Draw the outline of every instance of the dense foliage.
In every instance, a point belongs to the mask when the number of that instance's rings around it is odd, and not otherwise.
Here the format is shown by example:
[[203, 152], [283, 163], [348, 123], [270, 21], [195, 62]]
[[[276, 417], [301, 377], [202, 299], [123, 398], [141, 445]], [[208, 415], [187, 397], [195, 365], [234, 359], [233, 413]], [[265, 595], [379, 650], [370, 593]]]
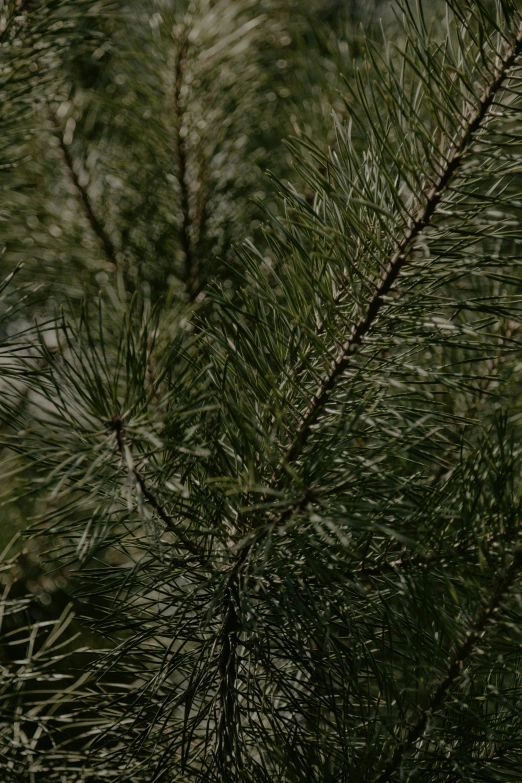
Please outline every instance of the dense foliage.
[[393, 6], [286, 0], [18, 0], [2, 3], [0, 14], [2, 287], [0, 293], [2, 528], [0, 674], [0, 763], [6, 783], [347, 781], [447, 783], [522, 779], [522, 587], [520, 401], [522, 301], [522, 13], [515, 0], [448, 0], [428, 8], [411, 0]]

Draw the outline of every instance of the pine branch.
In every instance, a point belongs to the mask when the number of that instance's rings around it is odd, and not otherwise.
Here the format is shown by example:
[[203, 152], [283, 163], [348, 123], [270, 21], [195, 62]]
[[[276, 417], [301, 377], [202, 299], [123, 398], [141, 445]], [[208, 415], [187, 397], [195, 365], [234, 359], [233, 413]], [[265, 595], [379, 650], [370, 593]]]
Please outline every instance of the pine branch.
[[452, 687], [460, 675], [464, 666], [474, 654], [477, 646], [486, 630], [491, 624], [503, 601], [514, 584], [519, 572], [522, 568], [522, 549], [517, 549], [510, 566], [506, 572], [498, 579], [489, 602], [478, 614], [464, 642], [456, 649], [446, 675], [439, 683], [432, 696], [427, 707], [423, 711], [417, 722], [408, 730], [405, 740], [396, 747], [390, 760], [374, 783], [388, 783], [399, 767], [405, 756], [424, 735], [429, 718], [441, 710]]
[[[313, 426], [329, 401], [338, 381], [349, 366], [352, 359], [358, 352], [385, 304], [385, 298], [390, 292], [400, 273], [411, 259], [410, 255], [419, 236], [430, 224], [445, 193], [459, 169], [466, 153], [472, 144], [474, 137], [488, 118], [496, 97], [504, 86], [516, 61], [522, 52], [522, 28], [518, 34], [514, 46], [509, 48], [506, 52], [491, 81], [484, 91], [478, 106], [468, 119], [458, 138], [453, 142], [448, 153], [443, 155], [438, 178], [427, 194], [425, 203], [410, 226], [405, 232], [372, 296], [363, 316], [354, 327], [340, 349], [326, 376], [321, 380], [305, 413], [301, 418], [291, 442], [286, 447], [285, 453], [278, 463], [269, 487], [278, 487], [285, 473], [285, 469], [297, 460], [308, 442]], [[305, 492], [297, 502], [293, 502], [279, 517], [271, 522], [269, 526], [279, 526], [304, 508], [309, 501]], [[324, 323], [320, 322], [315, 333], [319, 336], [324, 332]], [[307, 364], [304, 360], [299, 363], [298, 372]], [[253, 545], [258, 536], [254, 536], [248, 546]], [[337, 302], [342, 297], [338, 291]]]
[[118, 255], [117, 250], [109, 235], [98, 218], [91, 200], [86, 188], [82, 185], [76, 172], [72, 155], [69, 145], [65, 143], [63, 134], [58, 119], [48, 106], [48, 115], [53, 127], [53, 133], [59, 142], [59, 148], [70, 178], [78, 195], [93, 233], [97, 238], [104, 251], [106, 258], [117, 270], [118, 266]]
[[411, 252], [419, 236], [429, 226], [446, 191], [459, 169], [465, 154], [472, 143], [475, 135], [483, 126], [496, 97], [503, 87], [522, 50], [522, 30], [518, 35], [514, 46], [507, 51], [491, 82], [483, 93], [477, 108], [468, 119], [460, 137], [455, 140], [448, 154], [444, 157], [439, 177], [426, 196], [425, 204], [405, 233], [387, 267], [363, 315], [340, 349], [329, 371], [317, 388], [308, 409], [302, 417], [292, 440], [286, 447], [286, 451], [275, 472], [274, 484], [277, 484], [285, 467], [297, 460], [305, 447], [315, 422], [328, 403], [339, 379], [348, 367], [353, 356], [357, 354], [366, 336], [372, 328], [385, 302], [385, 298], [390, 292], [401, 272], [411, 259]]

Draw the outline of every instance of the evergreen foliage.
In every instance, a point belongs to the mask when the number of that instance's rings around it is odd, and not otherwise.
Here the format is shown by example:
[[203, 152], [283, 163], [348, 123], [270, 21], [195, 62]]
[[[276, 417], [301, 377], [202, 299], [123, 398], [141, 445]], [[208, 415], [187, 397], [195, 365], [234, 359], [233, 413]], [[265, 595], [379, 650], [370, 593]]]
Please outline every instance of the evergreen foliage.
[[[385, 38], [372, 43], [373, 17], [364, 44], [355, 28], [359, 12], [334, 2], [296, 7], [281, 0], [197, 0], [128, 3], [47, 2], [6, 4], [2, 17], [4, 269], [25, 265], [3, 288], [0, 308], [5, 536], [1, 641], [0, 760], [8, 783], [290, 781], [393, 783], [521, 780], [522, 759], [522, 587], [520, 407], [518, 389], [521, 326], [522, 14], [515, 0], [448, 0], [428, 13], [422, 4], [403, 0]], [[261, 200], [268, 225], [260, 229]]]

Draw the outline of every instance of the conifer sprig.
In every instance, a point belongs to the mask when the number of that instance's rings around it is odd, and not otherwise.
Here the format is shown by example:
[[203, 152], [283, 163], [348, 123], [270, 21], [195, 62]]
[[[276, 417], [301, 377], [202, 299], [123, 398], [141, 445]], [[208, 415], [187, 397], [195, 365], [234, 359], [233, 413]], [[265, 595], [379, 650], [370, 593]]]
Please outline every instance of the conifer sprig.
[[401, 240], [374, 294], [368, 303], [366, 311], [340, 350], [330, 371], [315, 393], [313, 400], [298, 426], [297, 431], [292, 442], [288, 447], [283, 462], [293, 462], [298, 456], [306, 441], [311, 428], [322, 410], [328, 403], [332, 389], [349, 365], [351, 355], [357, 351], [359, 346], [377, 318], [404, 265], [408, 262], [413, 247], [421, 232], [427, 228], [440, 203], [446, 189], [450, 184], [475, 136], [488, 116], [489, 111], [522, 51], [522, 31], [518, 34], [515, 44], [508, 48], [492, 80], [481, 97], [477, 108], [473, 111], [460, 136], [450, 147], [449, 151], [443, 155], [444, 161], [441, 165], [441, 173], [426, 197], [425, 203]]

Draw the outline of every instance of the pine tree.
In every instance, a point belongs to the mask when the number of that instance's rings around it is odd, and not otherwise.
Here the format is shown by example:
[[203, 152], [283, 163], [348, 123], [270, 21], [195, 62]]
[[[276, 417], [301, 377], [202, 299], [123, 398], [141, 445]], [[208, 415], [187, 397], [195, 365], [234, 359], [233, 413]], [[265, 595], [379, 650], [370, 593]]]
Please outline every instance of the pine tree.
[[[101, 781], [414, 782], [522, 780], [521, 659], [522, 553], [519, 373], [521, 328], [522, 14], [514, 0], [449, 0], [429, 13], [422, 3], [402, 2], [385, 38], [361, 42], [354, 19], [334, 2], [298, 10], [288, 2], [216, 1], [93, 4], [49, 1], [8, 5], [3, 13], [4, 167], [5, 271], [17, 271], [2, 288], [1, 319], [4, 506], [9, 529], [2, 558], [3, 579], [0, 708], [0, 753], [6, 781], [90, 783]], [[296, 137], [287, 147], [278, 142], [293, 129]]]

